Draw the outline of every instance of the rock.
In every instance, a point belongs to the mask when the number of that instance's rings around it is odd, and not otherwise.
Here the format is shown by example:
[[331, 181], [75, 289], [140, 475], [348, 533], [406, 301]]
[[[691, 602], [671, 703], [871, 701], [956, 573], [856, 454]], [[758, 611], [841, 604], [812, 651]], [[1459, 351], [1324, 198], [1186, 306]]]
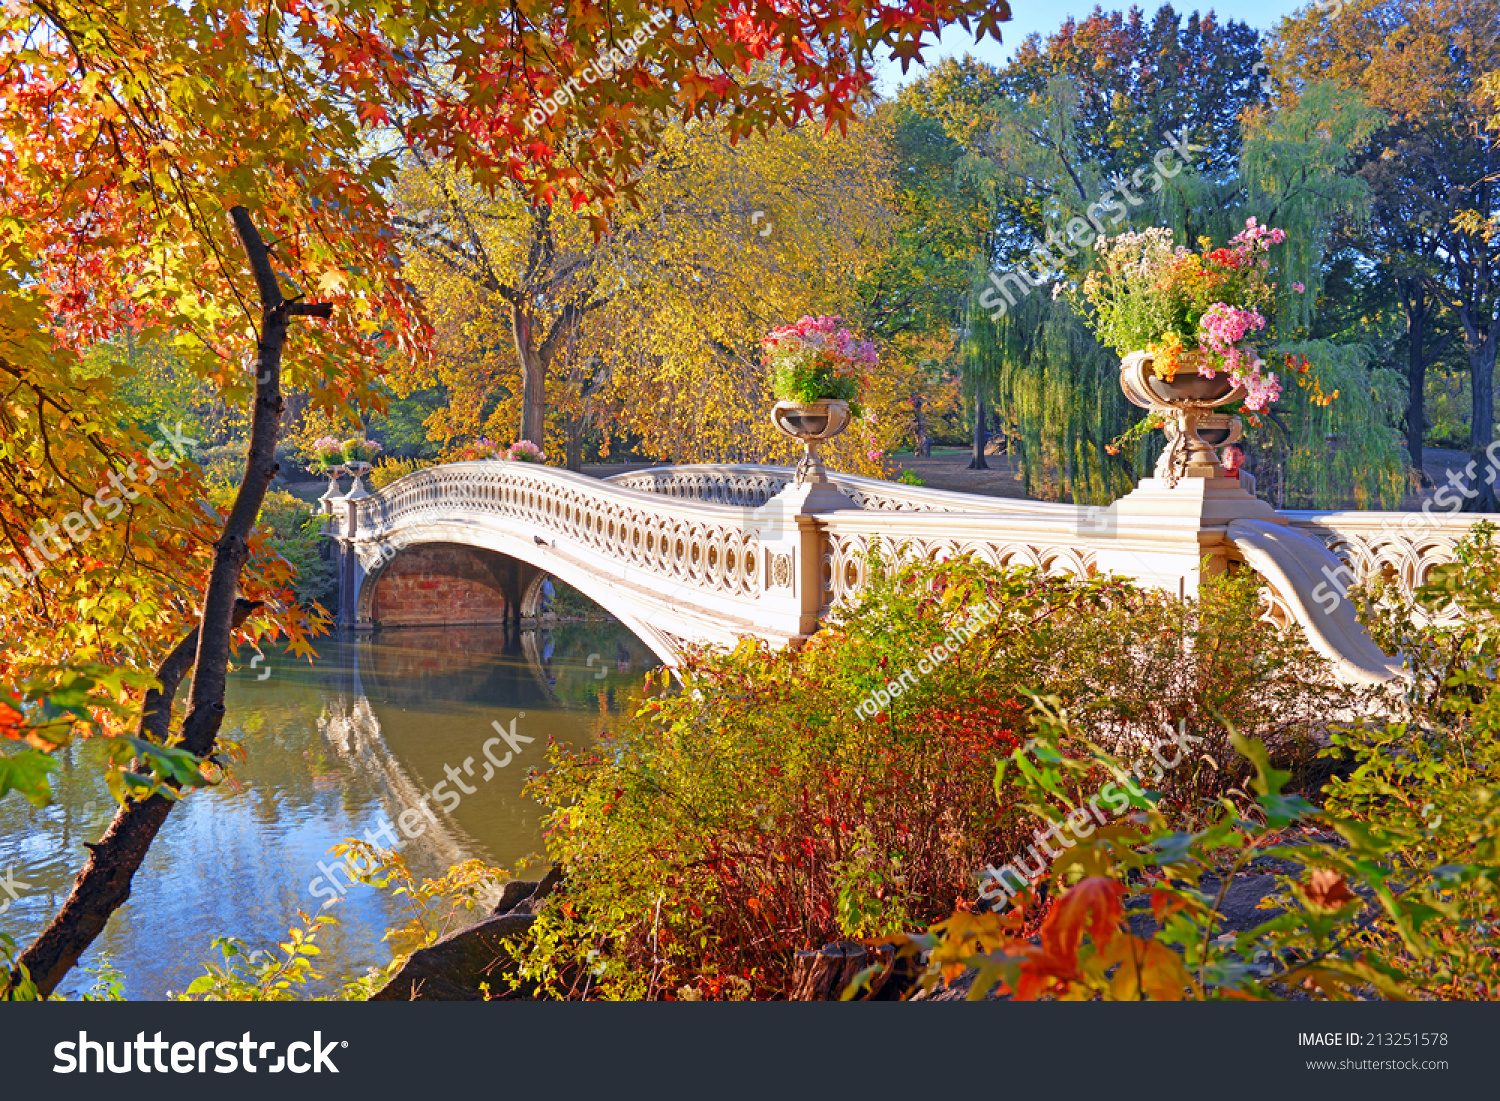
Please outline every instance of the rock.
[[529, 881], [513, 880], [506, 883], [500, 897], [492, 911], [490, 916], [497, 916], [512, 912], [520, 902], [531, 897], [539, 885], [538, 881]]
[[514, 960], [507, 942], [528, 934], [542, 901], [566, 878], [560, 866], [554, 865], [540, 882], [512, 881], [506, 884], [491, 917], [446, 936], [429, 947], [415, 951], [392, 980], [369, 1000], [386, 1001], [435, 1000], [482, 1000], [485, 996], [479, 984], [488, 983], [490, 997], [507, 999], [526, 995], [513, 992], [503, 976]]
[[369, 1000], [377, 1001], [454, 1000], [483, 1000], [480, 983], [488, 983], [492, 996], [510, 996], [503, 972], [512, 959], [507, 940], [527, 934], [536, 918], [529, 914], [505, 914], [492, 917], [451, 934], [428, 947], [414, 952], [394, 978]]
[[527, 900], [531, 908], [530, 912], [535, 913], [540, 907], [542, 900], [552, 894], [565, 880], [565, 874], [561, 866], [554, 864]]

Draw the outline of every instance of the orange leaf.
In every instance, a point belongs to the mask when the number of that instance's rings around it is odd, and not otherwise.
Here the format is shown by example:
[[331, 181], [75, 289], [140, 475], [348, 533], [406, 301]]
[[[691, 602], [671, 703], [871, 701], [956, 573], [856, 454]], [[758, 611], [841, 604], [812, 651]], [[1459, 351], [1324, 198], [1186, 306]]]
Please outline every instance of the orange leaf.
[[1123, 917], [1123, 885], [1108, 877], [1092, 876], [1083, 879], [1056, 901], [1040, 931], [1043, 946], [1048, 955], [1071, 961], [1075, 960], [1085, 927], [1100, 949], [1107, 947], [1117, 934]]
[[1312, 907], [1330, 910], [1336, 910], [1351, 901], [1355, 901], [1358, 897], [1347, 889], [1346, 882], [1342, 874], [1331, 869], [1320, 868], [1313, 871], [1308, 885], [1303, 890], [1304, 897]]

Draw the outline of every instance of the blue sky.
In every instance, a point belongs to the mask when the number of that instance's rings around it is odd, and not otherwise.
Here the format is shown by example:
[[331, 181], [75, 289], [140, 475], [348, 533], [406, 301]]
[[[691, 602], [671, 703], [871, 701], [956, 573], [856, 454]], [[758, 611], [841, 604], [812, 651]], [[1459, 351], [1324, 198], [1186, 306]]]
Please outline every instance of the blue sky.
[[[988, 39], [976, 46], [971, 36], [956, 26], [947, 28], [936, 45], [924, 48], [924, 61], [934, 64], [946, 57], [959, 57], [968, 52], [991, 64], [999, 65], [1008, 60], [1016, 46], [1033, 32], [1046, 36], [1056, 30], [1070, 17], [1079, 20], [1086, 18], [1096, 6], [1095, 2], [1028, 0], [1012, 0], [1012, 20], [1002, 26], [1004, 40], [1001, 44]], [[1286, 15], [1310, 5], [1311, 0], [1229, 0], [1204, 6], [1181, 2], [1172, 5], [1182, 18], [1194, 10], [1212, 10], [1222, 20], [1237, 19], [1260, 31], [1270, 30]], [[920, 76], [922, 68], [913, 64], [903, 78], [899, 64], [886, 62], [880, 69], [878, 86], [882, 94], [890, 95], [901, 85]], [[1161, 5], [1160, 1], [1138, 4], [1149, 18]], [[1101, 3], [1105, 11], [1128, 10], [1129, 5], [1122, 3]]]

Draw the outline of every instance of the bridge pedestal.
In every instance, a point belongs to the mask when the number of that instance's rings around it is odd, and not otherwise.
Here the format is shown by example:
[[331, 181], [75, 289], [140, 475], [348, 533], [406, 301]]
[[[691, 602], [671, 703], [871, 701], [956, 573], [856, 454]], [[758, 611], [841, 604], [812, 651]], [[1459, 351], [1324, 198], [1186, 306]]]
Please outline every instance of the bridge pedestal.
[[819, 514], [857, 508], [856, 503], [825, 478], [810, 478], [801, 485], [789, 484], [759, 510], [766, 520], [785, 531], [795, 531], [792, 550], [796, 573], [797, 634], [788, 641], [794, 646], [799, 646], [819, 630], [824, 611], [823, 568], [825, 537], [817, 519]]
[[1172, 591], [1188, 598], [1196, 595], [1203, 576], [1224, 572], [1235, 550], [1227, 539], [1228, 525], [1237, 520], [1257, 520], [1285, 526], [1287, 521], [1265, 502], [1248, 494], [1236, 478], [1182, 478], [1175, 486], [1156, 478], [1142, 479], [1135, 490], [1090, 517], [1085, 531], [1096, 551], [1098, 568], [1132, 576], [1140, 583]]

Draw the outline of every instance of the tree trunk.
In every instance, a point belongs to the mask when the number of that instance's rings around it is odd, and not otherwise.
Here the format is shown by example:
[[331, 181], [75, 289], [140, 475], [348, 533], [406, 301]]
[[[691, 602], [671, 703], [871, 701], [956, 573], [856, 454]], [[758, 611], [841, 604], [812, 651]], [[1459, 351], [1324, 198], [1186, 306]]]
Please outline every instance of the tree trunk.
[[525, 308], [517, 305], [512, 307], [512, 328], [514, 344], [522, 376], [522, 405], [519, 440], [528, 440], [540, 448], [545, 448], [545, 415], [546, 409], [545, 386], [546, 366], [535, 343], [534, 320]]
[[1420, 280], [1403, 280], [1402, 299], [1408, 323], [1408, 359], [1407, 370], [1409, 391], [1407, 414], [1407, 443], [1410, 460], [1421, 485], [1429, 483], [1424, 468], [1425, 406], [1425, 375], [1428, 364], [1426, 356], [1426, 336], [1430, 305]]
[[985, 457], [985, 449], [987, 442], [986, 410], [982, 385], [976, 381], [973, 444], [973, 455], [967, 469], [976, 470], [989, 470]]
[[1470, 451], [1474, 473], [1468, 486], [1473, 495], [1466, 495], [1463, 512], [1500, 512], [1495, 483], [1500, 474], [1494, 468], [1487, 451], [1494, 438], [1494, 397], [1493, 388], [1497, 341], [1500, 337], [1500, 319], [1493, 320], [1487, 327], [1482, 340], [1476, 340], [1478, 329], [1463, 317], [1469, 346], [1472, 410]]
[[[142, 738], [165, 741], [176, 689], [189, 669], [195, 669], [188, 713], [183, 723], [181, 747], [201, 759], [211, 754], [224, 714], [224, 695], [233, 632], [258, 605], [237, 597], [240, 572], [249, 554], [248, 542], [268, 488], [277, 471], [274, 453], [283, 406], [279, 366], [291, 316], [331, 317], [332, 306], [288, 302], [282, 297], [265, 245], [244, 207], [236, 207], [229, 212], [254, 274], [262, 305], [255, 400], [245, 474], [216, 543], [199, 626], [173, 650], [157, 672], [163, 688], [147, 694], [141, 727]], [[106, 925], [111, 915], [130, 897], [132, 878], [176, 801], [157, 795], [123, 805], [92, 852], [59, 913], [21, 957], [9, 977], [9, 990], [16, 990], [24, 968], [43, 997], [51, 993]]]
[[921, 395], [914, 395], [912, 400], [914, 419], [914, 453], [916, 457], [928, 458], [931, 454], [931, 441], [925, 415], [924, 400]]
[[[789, 1001], [840, 1001], [847, 991], [855, 998], [874, 1001], [897, 1000], [915, 984], [918, 969], [910, 957], [898, 957], [890, 945], [869, 947], [856, 942], [831, 942], [820, 949], [796, 952], [788, 993]], [[849, 987], [863, 972], [863, 981], [855, 991], [849, 991]]]

